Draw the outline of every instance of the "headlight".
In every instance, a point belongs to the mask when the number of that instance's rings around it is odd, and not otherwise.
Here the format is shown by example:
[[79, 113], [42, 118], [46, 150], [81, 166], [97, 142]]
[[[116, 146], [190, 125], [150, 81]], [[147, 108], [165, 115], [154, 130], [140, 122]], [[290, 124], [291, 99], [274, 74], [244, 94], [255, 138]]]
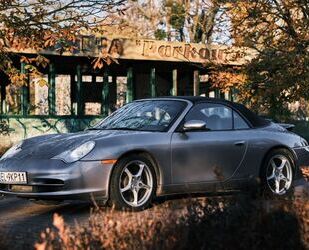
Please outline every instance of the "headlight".
[[83, 144], [72, 150], [68, 150], [58, 155], [53, 157], [52, 159], [58, 159], [62, 160], [67, 163], [71, 163], [79, 160], [89, 154], [95, 146], [95, 142], [94, 141], [90, 141]]
[[14, 155], [22, 150], [22, 147], [23, 141], [13, 146], [8, 150], [6, 152], [1, 158], [0, 160], [3, 160], [11, 157], [14, 156]]

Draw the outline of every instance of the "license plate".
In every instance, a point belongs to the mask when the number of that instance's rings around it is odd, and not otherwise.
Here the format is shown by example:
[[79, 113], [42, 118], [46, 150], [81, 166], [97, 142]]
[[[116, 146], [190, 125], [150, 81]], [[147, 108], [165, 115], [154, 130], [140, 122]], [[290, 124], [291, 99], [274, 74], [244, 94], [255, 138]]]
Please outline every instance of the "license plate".
[[26, 172], [0, 172], [0, 183], [5, 184], [27, 184], [27, 177]]

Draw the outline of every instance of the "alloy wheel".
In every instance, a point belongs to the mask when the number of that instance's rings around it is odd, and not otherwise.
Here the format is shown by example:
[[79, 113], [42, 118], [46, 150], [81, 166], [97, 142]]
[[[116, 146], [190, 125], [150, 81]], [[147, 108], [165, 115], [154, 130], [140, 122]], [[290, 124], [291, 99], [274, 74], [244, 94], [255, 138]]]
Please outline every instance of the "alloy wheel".
[[283, 195], [290, 189], [292, 182], [293, 174], [292, 167], [290, 161], [286, 156], [282, 155], [276, 155], [271, 158], [267, 167], [267, 171], [266, 178], [268, 186], [273, 193], [277, 195]]
[[149, 167], [146, 163], [138, 160], [134, 160], [136, 161], [132, 161], [125, 165], [120, 176], [119, 187], [120, 193], [123, 199], [129, 206], [134, 207], [138, 207], [144, 205], [148, 201], [151, 196], [153, 189], [153, 177]]

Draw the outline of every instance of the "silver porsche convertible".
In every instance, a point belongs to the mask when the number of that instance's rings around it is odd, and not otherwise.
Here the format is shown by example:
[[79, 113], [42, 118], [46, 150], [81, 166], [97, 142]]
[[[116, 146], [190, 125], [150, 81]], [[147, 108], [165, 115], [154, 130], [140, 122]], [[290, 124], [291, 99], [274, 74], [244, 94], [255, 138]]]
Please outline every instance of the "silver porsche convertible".
[[27, 139], [9, 149], [0, 159], [0, 193], [14, 195], [36, 201], [58, 201], [92, 197], [99, 201], [108, 201], [117, 208], [127, 208], [139, 211], [149, 206], [155, 197], [173, 194], [238, 191], [247, 189], [250, 183], [258, 181], [260, 191], [269, 196], [282, 196], [290, 193], [296, 180], [301, 178], [300, 166], [309, 164], [309, 147], [306, 140], [286, 129], [284, 125], [275, 124], [254, 114], [243, 105], [223, 100], [198, 97], [168, 97], [139, 100], [127, 104], [88, 130], [78, 133], [46, 135]]

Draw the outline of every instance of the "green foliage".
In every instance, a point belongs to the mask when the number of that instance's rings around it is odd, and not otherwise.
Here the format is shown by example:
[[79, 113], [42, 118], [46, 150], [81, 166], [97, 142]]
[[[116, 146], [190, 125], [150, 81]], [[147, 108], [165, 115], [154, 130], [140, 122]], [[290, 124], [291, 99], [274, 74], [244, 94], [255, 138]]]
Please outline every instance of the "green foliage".
[[157, 29], [154, 34], [155, 35], [155, 39], [159, 40], [163, 40], [167, 37], [167, 33], [163, 30], [161, 29]]
[[171, 12], [170, 23], [173, 28], [177, 30], [182, 30], [184, 26], [185, 20], [185, 8], [181, 3], [175, 2], [174, 2], [171, 7]]
[[[0, 122], [0, 135], [8, 135], [10, 132], [10, 128], [8, 122], [5, 120], [1, 119]], [[0, 150], [0, 154], [1, 156], [1, 152]]]
[[297, 101], [302, 98], [308, 101], [309, 97], [309, 71], [308, 67], [309, 63], [309, 54], [305, 52], [301, 53], [294, 51], [285, 52], [274, 49], [266, 49], [245, 68], [248, 75], [248, 82], [245, 86], [251, 93], [251, 99], [253, 96], [254, 104], [257, 108], [264, 107], [273, 118], [282, 119], [291, 115], [288, 109], [288, 104]]
[[231, 33], [237, 46], [246, 46], [258, 50], [259, 56], [250, 62], [245, 69], [248, 76], [248, 82], [241, 87], [240, 92], [251, 105], [260, 111], [266, 112], [273, 117], [279, 119], [286, 119], [292, 115], [287, 106], [302, 99], [309, 101], [309, 49], [308, 31], [309, 27], [308, 16], [309, 7], [306, 1], [291, 0], [287, 1], [268, 1], [264, 0], [255, 2], [243, 1], [227, 1], [232, 25], [232, 29]]

